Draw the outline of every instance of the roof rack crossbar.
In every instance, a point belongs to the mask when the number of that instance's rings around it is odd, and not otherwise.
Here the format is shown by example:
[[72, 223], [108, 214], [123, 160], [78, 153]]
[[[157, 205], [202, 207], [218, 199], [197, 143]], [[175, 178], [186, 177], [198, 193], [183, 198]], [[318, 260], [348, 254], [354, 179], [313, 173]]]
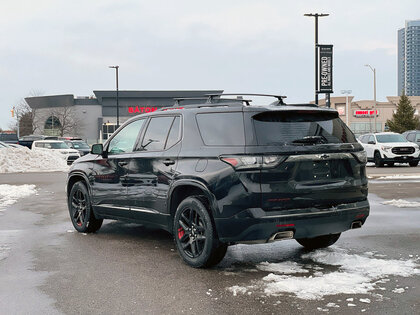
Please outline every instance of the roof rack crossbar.
[[209, 98], [205, 97], [187, 97], [183, 98], [174, 98], [175, 103], [174, 106], [179, 106], [181, 101], [188, 100], [206, 100]]
[[222, 93], [218, 94], [206, 94], [207, 97], [208, 95], [208, 102], [210, 102], [210, 104], [214, 97], [229, 96], [255, 96], [272, 97], [277, 98], [280, 105], [285, 105], [283, 99], [287, 98], [287, 96], [281, 95], [266, 94], [256, 93]]

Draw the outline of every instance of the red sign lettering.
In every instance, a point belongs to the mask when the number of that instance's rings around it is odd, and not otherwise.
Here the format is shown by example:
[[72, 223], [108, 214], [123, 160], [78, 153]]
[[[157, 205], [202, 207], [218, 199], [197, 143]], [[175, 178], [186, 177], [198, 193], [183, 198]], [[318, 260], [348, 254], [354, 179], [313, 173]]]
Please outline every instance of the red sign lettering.
[[[355, 110], [354, 112], [354, 116], [357, 117], [368, 117], [375, 116], [375, 110]], [[378, 116], [378, 110], [376, 110], [376, 116]]]
[[133, 107], [128, 107], [128, 111], [130, 114], [135, 113], [147, 113], [155, 111], [159, 108], [155, 107], [142, 107], [137, 106]]

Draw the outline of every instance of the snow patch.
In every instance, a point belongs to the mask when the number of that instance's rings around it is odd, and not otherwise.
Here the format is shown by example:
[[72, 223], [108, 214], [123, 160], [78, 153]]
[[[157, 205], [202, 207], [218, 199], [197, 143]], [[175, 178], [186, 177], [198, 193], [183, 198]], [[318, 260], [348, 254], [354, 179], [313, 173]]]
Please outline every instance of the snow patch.
[[391, 292], [398, 293], [404, 293], [405, 291], [405, 289], [403, 288], [396, 288]]
[[41, 150], [33, 151], [25, 147], [20, 148], [2, 148], [0, 151], [0, 173], [10, 173], [35, 172], [68, 171], [69, 167], [62, 153], [51, 150]]
[[381, 203], [385, 205], [391, 205], [400, 208], [414, 208], [419, 207], [420, 209], [420, 202], [412, 202], [401, 199], [395, 200], [397, 199], [392, 199], [394, 200], [385, 201]]
[[393, 175], [385, 176], [377, 178], [378, 179], [420, 179], [420, 176], [418, 175], [404, 175], [396, 174], [398, 175]]
[[[350, 254], [345, 250], [333, 246], [327, 249], [322, 249], [309, 253], [301, 255], [301, 259], [310, 260], [315, 264], [291, 262], [270, 263], [266, 262], [258, 264], [257, 268], [262, 271], [271, 272], [255, 285], [239, 287], [235, 286], [228, 288], [234, 295], [241, 294], [255, 290], [261, 290], [264, 294], [276, 296], [286, 293], [290, 293], [301, 299], [310, 300], [321, 300], [325, 295], [348, 294], [366, 294], [376, 289], [382, 289], [376, 284], [390, 281], [387, 277], [392, 276], [410, 277], [416, 275], [420, 275], [419, 265], [413, 260], [404, 260], [380, 259], [370, 252], [366, 255]], [[333, 272], [319, 271], [319, 265], [327, 265], [337, 267]], [[404, 288], [399, 288], [392, 291], [396, 293], [404, 293]], [[370, 299], [358, 299], [363, 303], [370, 303]], [[354, 298], [347, 298], [346, 302], [353, 302]], [[352, 307], [355, 303], [348, 303]], [[299, 277], [299, 273], [305, 273]]]
[[245, 294], [247, 292], [247, 288], [245, 287], [243, 287], [235, 285], [236, 286], [233, 286], [227, 289], [233, 293], [233, 296], [237, 296], [238, 292], [239, 293]]
[[27, 197], [33, 194], [35, 194], [36, 190], [35, 189], [36, 185], [27, 185], [29, 184], [21, 185], [17, 185], [1, 184], [0, 187], [0, 212], [3, 211], [7, 207], [15, 203], [21, 198]]
[[286, 262], [274, 263], [263, 262], [257, 265], [257, 268], [260, 270], [270, 272], [286, 274], [305, 273], [309, 273], [309, 270], [305, 269], [300, 265], [298, 263], [289, 261], [284, 261]]

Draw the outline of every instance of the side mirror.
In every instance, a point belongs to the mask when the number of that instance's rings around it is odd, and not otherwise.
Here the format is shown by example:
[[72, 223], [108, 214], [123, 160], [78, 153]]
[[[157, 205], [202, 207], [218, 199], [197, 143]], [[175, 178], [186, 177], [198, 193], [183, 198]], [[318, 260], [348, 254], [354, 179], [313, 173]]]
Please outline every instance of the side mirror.
[[368, 141], [368, 144], [372, 144], [375, 145], [377, 143], [374, 141]]
[[91, 148], [91, 152], [90, 153], [97, 155], [102, 155], [104, 153], [103, 148], [103, 144], [93, 144]]

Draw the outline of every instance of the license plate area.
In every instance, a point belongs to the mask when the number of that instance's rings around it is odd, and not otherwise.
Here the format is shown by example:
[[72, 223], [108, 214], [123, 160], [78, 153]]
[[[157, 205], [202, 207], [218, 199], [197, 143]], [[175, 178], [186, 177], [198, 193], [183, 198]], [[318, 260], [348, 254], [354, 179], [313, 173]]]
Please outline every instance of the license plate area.
[[321, 180], [330, 179], [331, 177], [331, 172], [330, 165], [331, 165], [329, 161], [313, 161], [312, 164], [312, 175], [314, 180]]

